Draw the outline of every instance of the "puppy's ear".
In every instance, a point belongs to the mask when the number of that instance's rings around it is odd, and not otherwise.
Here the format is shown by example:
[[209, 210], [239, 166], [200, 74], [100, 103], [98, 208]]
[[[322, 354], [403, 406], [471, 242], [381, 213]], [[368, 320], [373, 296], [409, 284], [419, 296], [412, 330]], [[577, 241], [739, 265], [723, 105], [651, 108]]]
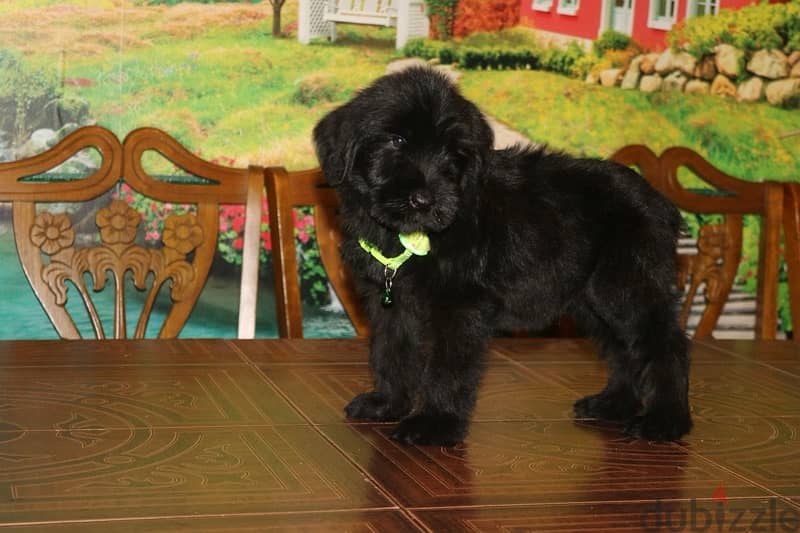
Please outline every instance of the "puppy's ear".
[[352, 171], [354, 162], [360, 145], [357, 125], [349, 118], [350, 114], [347, 109], [348, 104], [333, 111], [324, 117], [315, 127], [313, 131], [313, 139], [320, 165], [328, 183], [333, 186], [337, 186], [346, 180]]

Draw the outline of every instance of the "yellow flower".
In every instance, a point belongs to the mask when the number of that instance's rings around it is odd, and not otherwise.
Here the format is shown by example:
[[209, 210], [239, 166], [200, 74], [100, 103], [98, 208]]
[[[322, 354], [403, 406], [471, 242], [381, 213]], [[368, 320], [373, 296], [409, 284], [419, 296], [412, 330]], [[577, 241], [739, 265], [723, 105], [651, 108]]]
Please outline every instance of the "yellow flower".
[[166, 219], [162, 236], [162, 240], [166, 246], [175, 250], [184, 255], [190, 252], [202, 243], [203, 239], [203, 232], [202, 227], [198, 224], [194, 214], [188, 213], [181, 215], [171, 216]]
[[72, 245], [74, 241], [75, 233], [70, 220], [64, 213], [54, 214], [48, 212], [43, 212], [37, 215], [31, 230], [30, 235], [32, 243], [48, 255], [53, 255], [63, 249]]
[[129, 207], [127, 203], [120, 200], [116, 200], [107, 207], [100, 209], [96, 216], [96, 222], [99, 227], [102, 241], [107, 244], [128, 243], [132, 243], [135, 238], [138, 225], [140, 221], [140, 216], [137, 211]]

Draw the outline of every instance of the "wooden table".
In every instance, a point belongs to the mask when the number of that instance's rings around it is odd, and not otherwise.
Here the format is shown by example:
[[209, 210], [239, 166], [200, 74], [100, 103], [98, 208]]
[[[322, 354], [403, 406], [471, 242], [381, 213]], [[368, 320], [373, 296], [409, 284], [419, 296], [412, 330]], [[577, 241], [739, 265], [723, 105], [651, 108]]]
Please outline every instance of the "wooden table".
[[467, 442], [455, 448], [407, 447], [387, 439], [391, 425], [346, 423], [341, 409], [353, 395], [370, 387], [365, 343], [358, 341], [194, 340], [158, 341], [0, 341], [0, 527], [62, 528], [83, 531], [281, 529], [293, 526], [303, 530], [491, 530], [578, 531], [646, 528], [667, 531], [664, 517], [702, 525], [720, 509], [728, 531], [738, 510], [744, 511], [738, 524], [764, 524], [800, 518], [800, 352], [789, 342], [716, 341], [694, 344], [691, 397], [697, 427], [682, 443], [655, 444], [627, 439], [616, 428], [571, 417], [571, 402], [604, 386], [606, 371], [585, 341], [499, 338], [493, 344], [489, 366]]

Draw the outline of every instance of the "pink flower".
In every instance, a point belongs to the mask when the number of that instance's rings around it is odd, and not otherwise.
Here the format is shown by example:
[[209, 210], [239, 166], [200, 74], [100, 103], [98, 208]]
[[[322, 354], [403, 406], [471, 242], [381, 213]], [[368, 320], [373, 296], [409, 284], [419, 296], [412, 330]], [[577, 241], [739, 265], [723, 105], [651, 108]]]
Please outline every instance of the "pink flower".
[[156, 241], [160, 240], [160, 235], [159, 231], [155, 230], [151, 231], [147, 231], [145, 235], [145, 239], [148, 241]]
[[232, 223], [232, 229], [238, 233], [242, 231], [244, 224], [244, 218], [241, 214], [233, 218]]
[[308, 233], [301, 229], [298, 233], [298, 237], [303, 244], [305, 244], [309, 241], [310, 237], [309, 237]]
[[228, 225], [227, 221], [223, 218], [221, 218], [220, 221], [219, 226], [219, 230], [220, 232], [224, 232], [227, 231], [228, 227]]

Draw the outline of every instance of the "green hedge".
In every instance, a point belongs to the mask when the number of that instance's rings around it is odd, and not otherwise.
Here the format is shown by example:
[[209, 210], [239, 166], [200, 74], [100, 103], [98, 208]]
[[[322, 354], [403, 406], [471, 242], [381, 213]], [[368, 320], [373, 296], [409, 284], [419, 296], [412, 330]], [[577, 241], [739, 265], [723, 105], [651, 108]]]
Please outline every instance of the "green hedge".
[[443, 64], [457, 63], [464, 69], [486, 69], [497, 70], [520, 69], [546, 70], [571, 76], [575, 75], [575, 66], [585, 54], [578, 44], [572, 43], [565, 49], [555, 48], [543, 48], [531, 45], [523, 46], [517, 44], [485, 46], [470, 46], [466, 42], [459, 45], [437, 41], [418, 39], [409, 42], [403, 50], [405, 57], [419, 57], [427, 60], [436, 59]]

